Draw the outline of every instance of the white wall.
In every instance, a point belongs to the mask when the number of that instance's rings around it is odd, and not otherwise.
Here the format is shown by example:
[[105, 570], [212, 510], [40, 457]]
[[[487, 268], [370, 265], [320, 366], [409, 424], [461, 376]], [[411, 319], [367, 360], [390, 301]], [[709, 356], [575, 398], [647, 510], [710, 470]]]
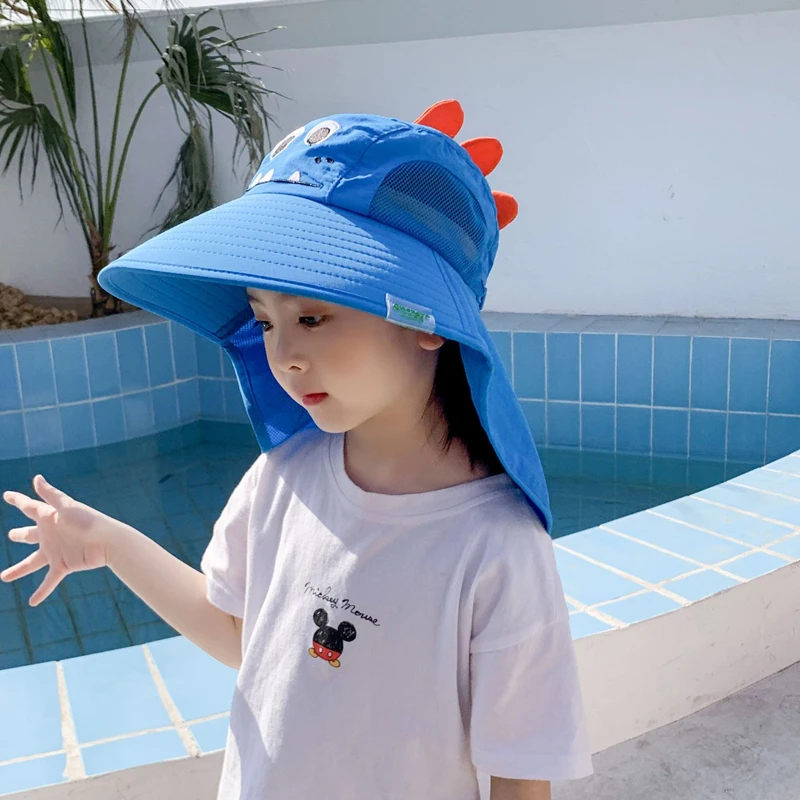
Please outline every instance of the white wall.
[[[365, 111], [412, 119], [434, 100], [457, 96], [468, 117], [460, 139], [497, 134], [505, 145], [506, 157], [490, 178], [491, 186], [517, 195], [521, 217], [503, 232], [500, 253], [490, 280], [487, 310], [623, 314], [661, 314], [800, 318], [800, 161], [796, 147], [800, 134], [800, 10], [645, 24], [510, 33], [432, 40], [267, 51], [265, 60], [287, 72], [266, 71], [266, 84], [292, 97], [275, 110], [285, 132], [312, 118], [342, 111]], [[54, 203], [43, 188], [19, 210], [12, 173], [0, 182], [0, 279], [35, 294], [84, 294], [86, 268], [76, 225], [53, 233]], [[163, 100], [151, 108], [136, 145], [125, 185], [116, 242], [127, 249], [150, 223], [149, 213], [180, 141], [169, 104]], [[221, 200], [230, 199], [241, 191], [224, 163], [218, 167]], [[141, 62], [133, 65], [139, 96], [149, 87], [155, 63]], [[246, 19], [259, 30], [270, 26], [270, 18], [251, 10]], [[218, 159], [226, 159], [233, 136], [219, 136]]]

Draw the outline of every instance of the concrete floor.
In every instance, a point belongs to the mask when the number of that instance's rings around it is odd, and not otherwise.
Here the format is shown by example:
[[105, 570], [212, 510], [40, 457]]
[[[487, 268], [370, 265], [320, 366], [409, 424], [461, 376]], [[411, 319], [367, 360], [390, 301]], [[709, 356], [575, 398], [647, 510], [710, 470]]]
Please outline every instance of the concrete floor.
[[799, 663], [686, 718], [594, 755], [595, 774], [585, 780], [553, 784], [553, 800], [800, 800], [800, 667]]

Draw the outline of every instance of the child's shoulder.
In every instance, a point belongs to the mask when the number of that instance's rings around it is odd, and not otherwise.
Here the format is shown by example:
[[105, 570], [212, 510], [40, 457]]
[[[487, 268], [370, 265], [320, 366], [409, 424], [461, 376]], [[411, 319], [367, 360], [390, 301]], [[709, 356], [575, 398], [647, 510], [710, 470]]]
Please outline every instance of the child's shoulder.
[[302, 469], [309, 459], [317, 459], [326, 449], [331, 435], [316, 428], [300, 431], [285, 441], [271, 449], [258, 455], [248, 469], [241, 482], [252, 489], [266, 482], [289, 475], [293, 469]]
[[521, 489], [509, 481], [508, 485], [488, 498], [486, 502], [477, 507], [471, 516], [475, 525], [474, 529], [489, 547], [505, 550], [518, 546], [526, 547], [547, 545], [551, 540], [540, 518]]
[[555, 566], [554, 542], [522, 490], [509, 490], [483, 505], [479, 514], [474, 514], [471, 519], [471, 559], [478, 574], [492, 574], [501, 573], [508, 577], [512, 575], [529, 576], [537, 575], [541, 577], [551, 572]]
[[553, 540], [521, 490], [518, 499], [507, 498], [492, 509], [494, 515], [482, 521], [475, 532], [465, 575], [473, 602], [473, 652], [498, 649], [516, 644], [554, 622], [567, 620], [567, 612], [557, 568]]

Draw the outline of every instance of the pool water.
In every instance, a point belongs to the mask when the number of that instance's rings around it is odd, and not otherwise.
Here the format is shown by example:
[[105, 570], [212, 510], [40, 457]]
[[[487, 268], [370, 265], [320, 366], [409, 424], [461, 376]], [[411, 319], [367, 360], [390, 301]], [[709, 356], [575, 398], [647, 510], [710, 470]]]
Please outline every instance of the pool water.
[[[197, 570], [217, 517], [236, 484], [259, 452], [249, 425], [201, 421], [155, 435], [92, 449], [0, 462], [0, 491], [11, 489], [32, 494], [31, 479], [37, 472], [74, 497], [141, 530]], [[66, 658], [148, 642], [177, 634], [107, 569], [75, 573], [66, 577], [50, 597], [34, 609], [27, 602], [46, 574], [44, 569], [10, 584], [0, 583], [0, 669]], [[551, 449], [539, 451], [548, 479], [555, 522], [554, 537], [562, 536], [699, 491], [757, 466]], [[26, 557], [34, 548], [7, 540], [8, 529], [28, 524], [28, 520], [14, 508], [0, 500], [0, 571]]]

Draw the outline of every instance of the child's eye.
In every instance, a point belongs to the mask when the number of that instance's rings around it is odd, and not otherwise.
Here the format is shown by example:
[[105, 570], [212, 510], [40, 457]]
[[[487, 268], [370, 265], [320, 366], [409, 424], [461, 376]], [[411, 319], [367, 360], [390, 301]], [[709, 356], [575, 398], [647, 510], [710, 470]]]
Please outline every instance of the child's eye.
[[[322, 316], [304, 316], [299, 318], [300, 323], [309, 328], [316, 328], [326, 319]], [[264, 333], [269, 332], [272, 328], [272, 323], [265, 320], [258, 321], [261, 326]]]

